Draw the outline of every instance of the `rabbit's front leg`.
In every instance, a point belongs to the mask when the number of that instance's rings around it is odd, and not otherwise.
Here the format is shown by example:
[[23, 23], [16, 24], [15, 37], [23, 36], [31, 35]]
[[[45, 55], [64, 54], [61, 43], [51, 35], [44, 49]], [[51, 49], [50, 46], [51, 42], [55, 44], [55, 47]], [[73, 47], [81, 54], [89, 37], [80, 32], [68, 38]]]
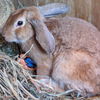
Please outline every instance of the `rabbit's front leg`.
[[37, 75], [36, 79], [38, 79], [41, 84], [45, 87], [47, 87], [53, 90], [60, 91], [58, 92], [63, 92], [63, 89], [60, 88], [58, 84], [59, 83], [55, 83], [57, 82], [53, 80], [50, 76], [51, 68], [45, 65], [41, 65], [39, 66], [38, 64], [37, 71]]

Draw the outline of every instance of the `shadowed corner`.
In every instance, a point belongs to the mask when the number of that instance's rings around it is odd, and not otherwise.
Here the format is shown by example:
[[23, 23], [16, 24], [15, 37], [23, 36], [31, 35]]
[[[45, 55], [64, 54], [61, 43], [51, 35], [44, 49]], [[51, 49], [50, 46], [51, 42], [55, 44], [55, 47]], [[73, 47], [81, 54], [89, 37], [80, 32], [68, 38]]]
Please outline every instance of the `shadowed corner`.
[[0, 28], [0, 35], [2, 32], [2, 28]]
[[65, 4], [61, 3], [50, 3], [52, 4], [43, 5], [45, 6], [41, 6], [37, 7], [41, 10], [40, 11], [42, 14], [43, 15], [46, 17], [51, 17], [56, 16], [62, 14], [69, 13], [71, 10], [69, 6]]

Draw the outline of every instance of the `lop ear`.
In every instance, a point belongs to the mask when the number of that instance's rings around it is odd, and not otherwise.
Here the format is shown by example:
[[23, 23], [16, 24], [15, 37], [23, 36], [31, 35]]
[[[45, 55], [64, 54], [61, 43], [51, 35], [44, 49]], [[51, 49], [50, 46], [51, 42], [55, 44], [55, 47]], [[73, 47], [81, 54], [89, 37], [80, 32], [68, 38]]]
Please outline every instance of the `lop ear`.
[[35, 29], [36, 35], [36, 39], [44, 50], [49, 54], [53, 52], [55, 48], [55, 40], [52, 34], [48, 29], [46, 25], [45, 25], [43, 21], [37, 20], [32, 20], [32, 24]]
[[49, 54], [53, 52], [55, 48], [55, 40], [52, 34], [48, 29], [44, 22], [44, 18], [43, 17], [38, 10], [37, 8], [37, 12], [35, 9], [35, 12], [29, 12], [28, 15], [29, 13], [28, 18], [28, 22], [31, 23], [32, 26], [34, 27], [36, 35], [36, 39], [40, 45], [46, 52], [47, 53]]

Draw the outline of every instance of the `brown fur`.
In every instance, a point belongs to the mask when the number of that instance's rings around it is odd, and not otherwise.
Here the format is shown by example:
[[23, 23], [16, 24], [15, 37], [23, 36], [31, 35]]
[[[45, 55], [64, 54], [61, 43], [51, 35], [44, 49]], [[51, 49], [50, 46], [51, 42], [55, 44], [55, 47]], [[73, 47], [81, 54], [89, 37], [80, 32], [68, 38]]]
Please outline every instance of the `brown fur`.
[[[27, 18], [22, 11], [23, 10], [19, 10], [9, 17], [8, 20], [5, 25], [3, 30], [3, 34], [6, 40], [9, 41], [14, 38], [12, 34], [15, 34], [22, 39], [29, 38], [26, 42], [20, 44], [25, 52], [26, 50], [27, 52], [33, 43], [33, 47], [29, 54], [37, 63], [38, 65], [38, 69], [37, 71], [38, 75], [49, 75], [58, 84], [60, 88], [64, 89], [69, 88], [73, 88], [80, 91], [81, 92], [96, 93], [100, 92], [100, 33], [94, 26], [87, 22], [77, 18], [70, 17], [60, 18], [56, 18], [46, 19], [44, 23], [40, 25], [46, 25], [48, 28], [48, 32], [50, 31], [54, 37], [55, 39], [55, 49], [53, 53], [52, 54], [48, 54], [42, 49], [44, 49], [41, 44], [37, 39], [36, 41], [35, 33], [36, 35], [38, 34], [34, 32], [37, 32], [43, 34], [42, 32], [44, 31], [43, 28], [37, 27], [33, 25], [34, 29], [36, 29], [35, 31], [32, 29], [31, 24], [28, 23], [23, 27], [13, 31], [15, 31], [15, 33], [12, 32], [13, 28], [13, 24], [18, 17], [20, 16], [24, 16]], [[39, 18], [38, 20], [44, 20], [42, 18], [37, 16], [42, 14], [38, 13], [40, 12], [37, 13], [36, 8], [32, 7], [34, 8], [28, 9], [29, 8], [24, 9], [24, 12], [29, 11], [33, 20], [37, 20]], [[41, 42], [43, 41], [42, 37], [40, 38]], [[14, 16], [18, 16], [16, 17], [14, 19]], [[36, 13], [36, 17], [35, 14], [35, 12]], [[30, 14], [28, 17], [29, 18]], [[48, 46], [47, 44], [46, 47]]]

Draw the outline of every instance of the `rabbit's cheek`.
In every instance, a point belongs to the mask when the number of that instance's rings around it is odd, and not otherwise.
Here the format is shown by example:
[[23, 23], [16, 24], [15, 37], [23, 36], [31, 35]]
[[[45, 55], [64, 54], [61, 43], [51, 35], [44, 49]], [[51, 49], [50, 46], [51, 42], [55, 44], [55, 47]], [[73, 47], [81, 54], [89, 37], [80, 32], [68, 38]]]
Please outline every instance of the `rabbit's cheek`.
[[25, 28], [27, 27], [23, 27], [16, 29], [15, 34], [16, 32], [16, 38], [18, 43], [22, 43], [27, 41], [28, 40], [33, 36], [33, 31], [29, 31]]

